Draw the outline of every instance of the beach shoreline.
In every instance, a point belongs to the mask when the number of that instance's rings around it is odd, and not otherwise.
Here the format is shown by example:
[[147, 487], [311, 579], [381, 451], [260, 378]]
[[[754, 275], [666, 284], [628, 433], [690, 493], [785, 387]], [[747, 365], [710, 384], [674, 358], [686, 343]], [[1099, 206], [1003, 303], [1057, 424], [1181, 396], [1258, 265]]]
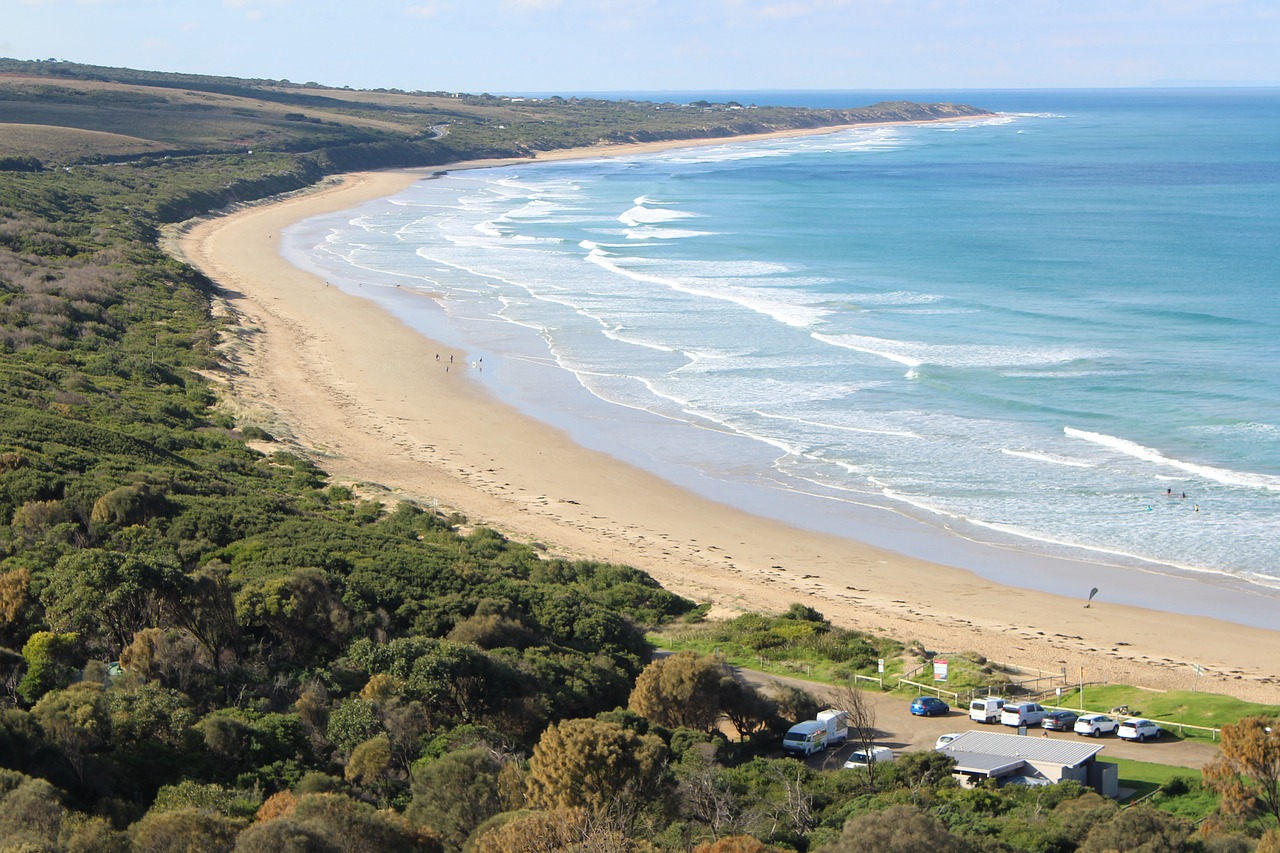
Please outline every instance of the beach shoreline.
[[[794, 600], [813, 606], [840, 625], [912, 641], [943, 652], [974, 651], [994, 659], [1046, 670], [1155, 687], [1217, 690], [1257, 701], [1280, 702], [1280, 689], [1271, 667], [1280, 649], [1280, 632], [1100, 601], [1085, 609], [1082, 600], [997, 584], [968, 572], [763, 518], [708, 500], [609, 456], [580, 447], [558, 429], [525, 416], [493, 398], [463, 370], [436, 366], [437, 355], [462, 368], [467, 357], [421, 336], [371, 302], [342, 292], [287, 262], [279, 253], [280, 231], [296, 222], [392, 195], [433, 174], [467, 168], [638, 153], [699, 144], [726, 144], [761, 136], [568, 150], [530, 160], [468, 162], [430, 169], [356, 174], [321, 188], [196, 224], [179, 237], [180, 252], [223, 288], [227, 306], [239, 322], [228, 346], [227, 398], [238, 411], [302, 450], [337, 479], [372, 497], [420, 499], [566, 556], [607, 560], [641, 567], [673, 591], [716, 605], [715, 612], [785, 609]], [[426, 365], [419, 373], [402, 370], [405, 362]]]

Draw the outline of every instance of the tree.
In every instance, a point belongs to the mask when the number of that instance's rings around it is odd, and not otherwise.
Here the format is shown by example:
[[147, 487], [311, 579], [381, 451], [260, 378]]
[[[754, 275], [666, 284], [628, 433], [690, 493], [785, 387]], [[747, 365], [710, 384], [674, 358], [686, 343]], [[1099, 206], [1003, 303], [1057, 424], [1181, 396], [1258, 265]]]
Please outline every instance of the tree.
[[772, 695], [777, 707], [780, 718], [786, 721], [799, 721], [813, 719], [820, 709], [818, 702], [811, 694], [800, 688], [789, 685], [776, 685], [771, 691]]
[[1220, 795], [1220, 810], [1227, 816], [1246, 821], [1256, 817], [1270, 818], [1280, 823], [1280, 723], [1261, 717], [1250, 717], [1222, 727], [1220, 753], [1204, 770], [1205, 785]]
[[340, 704], [330, 712], [327, 727], [327, 738], [341, 753], [348, 754], [360, 744], [379, 734], [382, 729], [376, 710], [372, 704], [362, 699], [351, 699]]
[[61, 558], [50, 574], [48, 582], [41, 594], [49, 624], [60, 630], [76, 630], [86, 637], [94, 637], [102, 633], [110, 648], [118, 651], [131, 641], [135, 633], [145, 627], [165, 625], [171, 617], [185, 579], [179, 568], [136, 555], [95, 549], [75, 551]]
[[719, 691], [722, 712], [743, 740], [768, 730], [771, 723], [777, 716], [777, 705], [773, 700], [759, 691], [755, 686], [742, 681], [732, 675], [726, 675], [721, 679]]
[[77, 683], [65, 689], [49, 692], [34, 706], [32, 713], [48, 739], [59, 747], [83, 784], [85, 777], [85, 767], [90, 755], [105, 746], [110, 735], [110, 712], [103, 684], [86, 681]]
[[778, 848], [769, 848], [757, 839], [751, 836], [743, 835], [736, 835], [719, 839], [713, 842], [705, 842], [693, 848], [693, 853], [770, 853]]
[[298, 568], [285, 577], [274, 578], [242, 588], [235, 598], [235, 608], [239, 624], [258, 636], [271, 657], [280, 657], [289, 662], [306, 663], [319, 653], [331, 654], [341, 647], [350, 628], [350, 615], [339, 594], [331, 588], [328, 576], [323, 570], [315, 568]]
[[17, 688], [17, 692], [25, 701], [34, 703], [49, 691], [69, 684], [74, 675], [75, 663], [79, 656], [78, 634], [72, 633], [57, 633], [42, 631], [31, 636], [23, 648], [22, 656], [26, 662], [27, 670]]
[[369, 791], [379, 800], [380, 804], [385, 805], [386, 793], [392, 781], [391, 777], [393, 768], [390, 741], [385, 735], [380, 735], [358, 745], [352, 752], [345, 770], [345, 777], [347, 781], [361, 786]]
[[420, 762], [413, 767], [411, 778], [412, 801], [404, 813], [417, 824], [431, 827], [441, 834], [449, 847], [458, 850], [478, 825], [502, 811], [499, 783], [503, 763], [489, 748], [480, 747], [449, 753], [436, 760]]
[[550, 811], [524, 811], [501, 817], [508, 818], [491, 827], [477, 830], [477, 836], [469, 845], [470, 853], [565, 853], [569, 851], [596, 851], [600, 853], [631, 853], [638, 848], [629, 840], [621, 827], [598, 814], [582, 808], [568, 809], [561, 808]]
[[233, 849], [240, 824], [222, 815], [192, 807], [165, 812], [150, 812], [129, 829], [134, 851], [138, 853], [229, 853]]
[[[313, 847], [301, 846], [294, 849], [322, 851], [336, 848], [344, 853], [442, 853], [443, 848], [438, 837], [429, 830], [415, 827], [397, 813], [378, 811], [368, 804], [356, 802], [347, 797], [333, 794], [311, 794], [299, 798], [291, 813], [276, 820], [289, 821], [290, 831], [279, 834], [305, 838], [304, 844], [311, 844], [316, 836], [326, 839], [333, 847]], [[255, 846], [259, 850], [273, 849], [266, 846]], [[265, 827], [276, 821], [269, 821], [258, 826]], [[257, 832], [269, 832], [264, 828]]]
[[1255, 853], [1280, 853], [1280, 828], [1266, 830], [1259, 840]]
[[7, 644], [11, 639], [20, 636], [17, 630], [20, 622], [25, 621], [21, 618], [30, 601], [31, 571], [24, 566], [4, 573], [0, 575], [0, 645]]
[[[60, 800], [60, 792], [45, 780], [31, 778], [9, 771], [0, 771], [6, 778], [0, 779], [0, 850], [57, 850], [57, 843], [66, 812]], [[10, 784], [14, 785], [11, 790], [6, 790]]]
[[1189, 853], [1201, 849], [1198, 841], [1192, 839], [1193, 827], [1187, 820], [1178, 816], [1146, 805], [1141, 804], [1116, 813], [1108, 822], [1093, 826], [1080, 849], [1081, 853], [1110, 853], [1115, 850], [1130, 853]]
[[134, 635], [132, 642], [120, 651], [120, 664], [122, 669], [149, 681], [156, 681], [165, 686], [187, 691], [198, 673], [211, 670], [213, 662], [207, 649], [189, 632], [183, 629], [145, 628]]
[[878, 812], [868, 812], [853, 817], [845, 824], [839, 841], [825, 849], [823, 853], [855, 853], [859, 851], [875, 851], [879, 853], [915, 853], [926, 850], [932, 853], [960, 853], [968, 848], [961, 839], [951, 834], [939, 820], [914, 806], [899, 804]]
[[616, 723], [585, 719], [565, 720], [546, 730], [531, 755], [526, 786], [530, 806], [544, 809], [581, 807], [600, 812], [615, 810], [629, 813], [639, 802], [650, 800], [659, 787], [668, 749], [657, 735], [640, 735]]
[[343, 853], [343, 849], [336, 843], [327, 838], [323, 829], [300, 823], [289, 818], [278, 818], [255, 824], [242, 832], [238, 837], [235, 849], [236, 853]]
[[866, 773], [870, 790], [875, 791], [877, 787], [877, 763], [874, 759], [874, 749], [877, 737], [880, 733], [876, 727], [876, 706], [865, 692], [856, 687], [851, 680], [837, 690], [834, 699], [836, 706], [847, 713], [846, 723], [849, 731], [849, 737], [867, 757]]
[[726, 677], [732, 677], [723, 664], [710, 656], [701, 656], [690, 650], [653, 661], [643, 670], [637, 680], [628, 703], [628, 708], [667, 728], [684, 727], [701, 731], [708, 731], [713, 728], [721, 713], [721, 681]]
[[241, 636], [236, 614], [229, 567], [218, 562], [201, 568], [190, 576], [190, 583], [177, 614], [177, 620], [209, 651], [215, 670], [221, 670], [227, 657], [231, 662], [239, 657]]
[[683, 812], [688, 814], [710, 829], [713, 836], [718, 838], [726, 831], [734, 827], [739, 817], [740, 807], [738, 799], [734, 795], [730, 781], [718, 766], [697, 749], [688, 749], [676, 769], [678, 783], [677, 798]]

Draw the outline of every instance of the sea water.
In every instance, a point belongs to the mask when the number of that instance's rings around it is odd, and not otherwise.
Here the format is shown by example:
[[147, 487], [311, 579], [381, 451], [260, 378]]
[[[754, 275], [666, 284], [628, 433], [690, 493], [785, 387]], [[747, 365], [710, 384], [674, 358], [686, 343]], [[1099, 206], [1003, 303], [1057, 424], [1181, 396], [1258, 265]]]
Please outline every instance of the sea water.
[[[1145, 90], [906, 93], [912, 100], [966, 102], [999, 112], [996, 117], [937, 124], [860, 128], [821, 135], [680, 149], [634, 156], [463, 171], [418, 183], [397, 197], [299, 225], [286, 234], [290, 257], [344, 287], [377, 299], [430, 336], [467, 350], [471, 376], [516, 406], [564, 428], [577, 439], [727, 503], [938, 560], [958, 555], [947, 539], [998, 546], [1004, 555], [1049, 556], [1255, 585], [1263, 596], [1280, 582], [1280, 90]], [[713, 93], [708, 99], [850, 108], [904, 93]], [[981, 573], [987, 560], [975, 551], [960, 561]]]

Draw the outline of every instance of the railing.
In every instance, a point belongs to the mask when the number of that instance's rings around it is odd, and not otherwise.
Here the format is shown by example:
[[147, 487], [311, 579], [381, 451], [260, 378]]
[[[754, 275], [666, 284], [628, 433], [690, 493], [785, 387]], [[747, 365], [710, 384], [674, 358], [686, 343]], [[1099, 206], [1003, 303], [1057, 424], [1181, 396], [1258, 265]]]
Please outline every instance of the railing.
[[904, 678], [899, 678], [898, 681], [899, 686], [908, 685], [916, 688], [922, 692], [928, 691], [940, 698], [944, 695], [950, 696], [955, 704], [959, 704], [960, 693], [944, 690], [933, 685], [929, 685], [917, 682]]
[[1086, 711], [1078, 708], [1072, 708], [1053, 705], [1045, 705], [1044, 707], [1054, 710], [1064, 710], [1079, 714], [1101, 714], [1126, 719], [1147, 719], [1164, 729], [1171, 730], [1176, 729], [1180, 737], [1184, 736], [1186, 730], [1192, 730], [1210, 732], [1212, 740], [1217, 741], [1221, 732], [1221, 728], [1201, 726], [1132, 715], [1118, 712], [1118, 709], [1103, 711], [1090, 710]]

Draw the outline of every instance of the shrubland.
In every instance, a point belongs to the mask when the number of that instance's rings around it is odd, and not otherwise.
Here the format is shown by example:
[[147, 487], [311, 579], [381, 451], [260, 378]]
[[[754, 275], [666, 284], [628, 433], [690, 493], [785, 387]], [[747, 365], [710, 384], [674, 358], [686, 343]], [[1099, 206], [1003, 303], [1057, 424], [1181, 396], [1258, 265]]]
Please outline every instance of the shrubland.
[[[158, 248], [160, 227], [237, 202], [303, 188], [332, 172], [531, 152], [604, 140], [686, 138], [850, 122], [851, 113], [549, 99], [528, 104], [487, 96], [335, 90], [317, 86], [0, 60], [0, 712], [0, 849], [47, 850], [913, 850], [1230, 849], [1231, 828], [1263, 829], [1268, 809], [1240, 807], [1218, 837], [1201, 839], [1183, 817], [1141, 806], [1127, 811], [1077, 787], [960, 790], [940, 754], [909, 754], [868, 777], [775, 757], [777, 732], [817, 706], [800, 692], [767, 696], [738, 681], [719, 659], [692, 651], [656, 659], [644, 631], [694, 618], [700, 609], [628, 566], [562, 559], [412, 501], [389, 506], [365, 500], [253, 424], [239, 423], [215, 406], [223, 322], [210, 309], [216, 286]], [[890, 642], [832, 628], [818, 613], [797, 607], [782, 616], [745, 616], [737, 626], [762, 654], [781, 636], [855, 672], [896, 649]], [[929, 109], [892, 104], [863, 115], [927, 117]]]

